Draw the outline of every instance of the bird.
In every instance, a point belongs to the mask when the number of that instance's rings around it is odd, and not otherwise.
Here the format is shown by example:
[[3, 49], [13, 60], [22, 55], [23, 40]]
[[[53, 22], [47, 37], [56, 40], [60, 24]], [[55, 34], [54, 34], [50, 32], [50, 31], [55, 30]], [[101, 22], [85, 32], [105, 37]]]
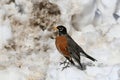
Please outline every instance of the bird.
[[[54, 31], [58, 32], [58, 34], [55, 39], [55, 44], [57, 49], [66, 59], [67, 60], [73, 65], [76, 65], [75, 62], [79, 65], [81, 70], [84, 70], [85, 69], [81, 63], [81, 56], [80, 58], [81, 54], [87, 58], [93, 61], [97, 61], [97, 60], [90, 56], [76, 43], [67, 32], [67, 31], [66, 27], [62, 25], [57, 25], [59, 26], [53, 27]], [[70, 67], [68, 65], [63, 68]], [[62, 62], [65, 63], [66, 63], [66, 61]]]

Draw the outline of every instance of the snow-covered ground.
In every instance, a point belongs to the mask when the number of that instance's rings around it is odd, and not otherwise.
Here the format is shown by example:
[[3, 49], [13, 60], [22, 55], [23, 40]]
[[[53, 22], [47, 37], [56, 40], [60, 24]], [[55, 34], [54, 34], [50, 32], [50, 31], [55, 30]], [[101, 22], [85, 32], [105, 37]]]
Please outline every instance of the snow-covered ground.
[[[120, 80], [120, 24], [120, 0], [48, 0], [11, 0], [0, 0], [0, 80]], [[72, 37], [88, 54], [92, 56], [98, 60], [97, 62], [92, 62], [86, 58], [82, 57], [82, 63], [87, 64], [87, 68], [84, 72], [71, 65], [70, 67], [62, 71], [61, 72], [62, 67], [59, 63], [65, 60], [63, 56], [57, 51], [54, 43], [55, 41], [55, 33], [51, 30], [51, 26], [52, 27], [61, 24], [67, 27], [68, 32]]]

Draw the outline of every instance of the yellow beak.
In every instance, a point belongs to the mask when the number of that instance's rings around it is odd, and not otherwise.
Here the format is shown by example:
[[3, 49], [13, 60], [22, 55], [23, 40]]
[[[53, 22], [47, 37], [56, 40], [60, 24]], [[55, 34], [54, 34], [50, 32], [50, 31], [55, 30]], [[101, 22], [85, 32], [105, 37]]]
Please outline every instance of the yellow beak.
[[58, 30], [57, 27], [53, 27], [53, 30], [56, 31]]

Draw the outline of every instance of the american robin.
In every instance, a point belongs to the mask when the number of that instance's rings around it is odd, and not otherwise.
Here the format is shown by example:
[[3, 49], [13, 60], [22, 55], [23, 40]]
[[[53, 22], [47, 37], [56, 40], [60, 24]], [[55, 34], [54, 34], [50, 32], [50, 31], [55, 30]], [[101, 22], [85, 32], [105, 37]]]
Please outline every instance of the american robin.
[[58, 36], [57, 34], [55, 43], [58, 50], [69, 62], [71, 62], [72, 65], [75, 65], [74, 61], [78, 63], [80, 67], [81, 70], [84, 70], [82, 63], [81, 65], [80, 55], [84, 55], [87, 59], [88, 58], [93, 61], [97, 61], [97, 60], [87, 54], [86, 53], [72, 38], [67, 34], [67, 30], [64, 26], [60, 25], [61, 26], [53, 27], [55, 28], [53, 29], [58, 31]]

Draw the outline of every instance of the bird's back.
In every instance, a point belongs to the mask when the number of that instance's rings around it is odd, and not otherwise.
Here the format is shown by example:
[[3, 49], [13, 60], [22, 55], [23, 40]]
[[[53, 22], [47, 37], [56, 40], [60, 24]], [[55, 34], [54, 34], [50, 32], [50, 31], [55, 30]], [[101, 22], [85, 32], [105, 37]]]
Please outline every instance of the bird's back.
[[80, 52], [84, 52], [82, 48], [68, 35], [67, 36], [68, 38], [67, 39], [68, 45], [71, 52], [75, 53], [80, 55]]

